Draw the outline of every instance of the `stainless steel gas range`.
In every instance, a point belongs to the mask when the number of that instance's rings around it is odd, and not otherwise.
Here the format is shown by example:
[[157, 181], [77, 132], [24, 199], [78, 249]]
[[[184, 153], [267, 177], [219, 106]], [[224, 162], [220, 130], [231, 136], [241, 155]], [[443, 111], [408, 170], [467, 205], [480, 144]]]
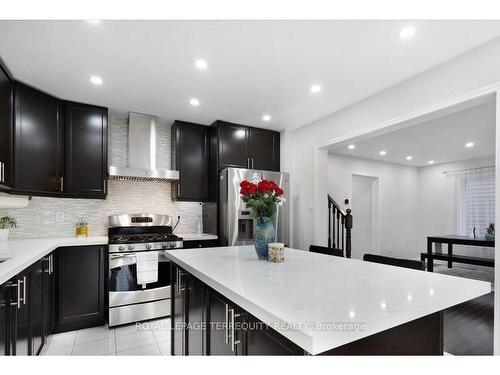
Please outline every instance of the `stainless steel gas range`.
[[113, 326], [162, 317], [170, 315], [170, 262], [165, 254], [166, 250], [182, 248], [183, 244], [182, 239], [172, 233], [172, 217], [168, 215], [140, 214], [124, 214], [110, 216], [108, 232], [109, 242], [109, 275], [108, 279], [109, 297], [109, 326]]

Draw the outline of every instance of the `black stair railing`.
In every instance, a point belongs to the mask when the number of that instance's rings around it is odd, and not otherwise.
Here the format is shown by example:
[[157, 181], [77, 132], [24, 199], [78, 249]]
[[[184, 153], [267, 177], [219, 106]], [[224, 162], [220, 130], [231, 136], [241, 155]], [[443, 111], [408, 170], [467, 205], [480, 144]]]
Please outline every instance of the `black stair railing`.
[[336, 203], [330, 195], [328, 195], [328, 248], [341, 249], [347, 258], [351, 258], [351, 244], [352, 216], [350, 208], [345, 211]]

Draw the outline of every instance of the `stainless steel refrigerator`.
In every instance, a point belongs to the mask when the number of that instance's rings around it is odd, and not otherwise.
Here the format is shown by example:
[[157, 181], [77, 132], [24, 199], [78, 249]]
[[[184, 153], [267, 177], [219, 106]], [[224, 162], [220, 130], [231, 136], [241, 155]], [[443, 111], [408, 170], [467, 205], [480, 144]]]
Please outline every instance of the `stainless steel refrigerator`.
[[257, 179], [265, 179], [274, 181], [284, 192], [285, 201], [283, 206], [279, 206], [275, 218], [274, 226], [276, 230], [276, 242], [281, 242], [288, 246], [289, 244], [289, 217], [290, 213], [289, 204], [289, 174], [287, 173], [233, 168], [227, 168], [220, 171], [219, 176], [219, 205], [218, 209], [219, 225], [219, 236], [222, 246], [245, 245], [254, 244], [254, 237], [256, 220], [250, 217], [250, 211], [242, 201], [240, 195], [240, 183], [243, 179], [250, 181]]

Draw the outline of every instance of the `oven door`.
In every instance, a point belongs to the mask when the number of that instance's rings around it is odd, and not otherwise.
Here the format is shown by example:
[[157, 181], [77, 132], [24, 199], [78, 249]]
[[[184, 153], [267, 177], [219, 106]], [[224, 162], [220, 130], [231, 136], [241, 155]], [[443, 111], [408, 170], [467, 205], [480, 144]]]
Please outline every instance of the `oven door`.
[[112, 307], [159, 300], [163, 299], [170, 298], [170, 262], [165, 254], [165, 250], [153, 251], [158, 253], [158, 278], [156, 282], [145, 284], [137, 284], [137, 274], [136, 270], [137, 258], [136, 259], [137, 252], [133, 252], [115, 253], [109, 254], [109, 306]]

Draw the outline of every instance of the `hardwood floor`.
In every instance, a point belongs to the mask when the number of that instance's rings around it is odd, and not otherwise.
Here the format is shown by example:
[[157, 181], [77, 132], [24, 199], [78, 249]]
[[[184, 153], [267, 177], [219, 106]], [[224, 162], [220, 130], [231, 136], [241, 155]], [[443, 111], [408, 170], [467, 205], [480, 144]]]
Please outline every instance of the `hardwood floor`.
[[446, 352], [455, 355], [493, 355], [493, 333], [494, 303], [494, 291], [489, 294], [475, 299], [456, 306], [445, 311], [444, 316], [444, 347]]

